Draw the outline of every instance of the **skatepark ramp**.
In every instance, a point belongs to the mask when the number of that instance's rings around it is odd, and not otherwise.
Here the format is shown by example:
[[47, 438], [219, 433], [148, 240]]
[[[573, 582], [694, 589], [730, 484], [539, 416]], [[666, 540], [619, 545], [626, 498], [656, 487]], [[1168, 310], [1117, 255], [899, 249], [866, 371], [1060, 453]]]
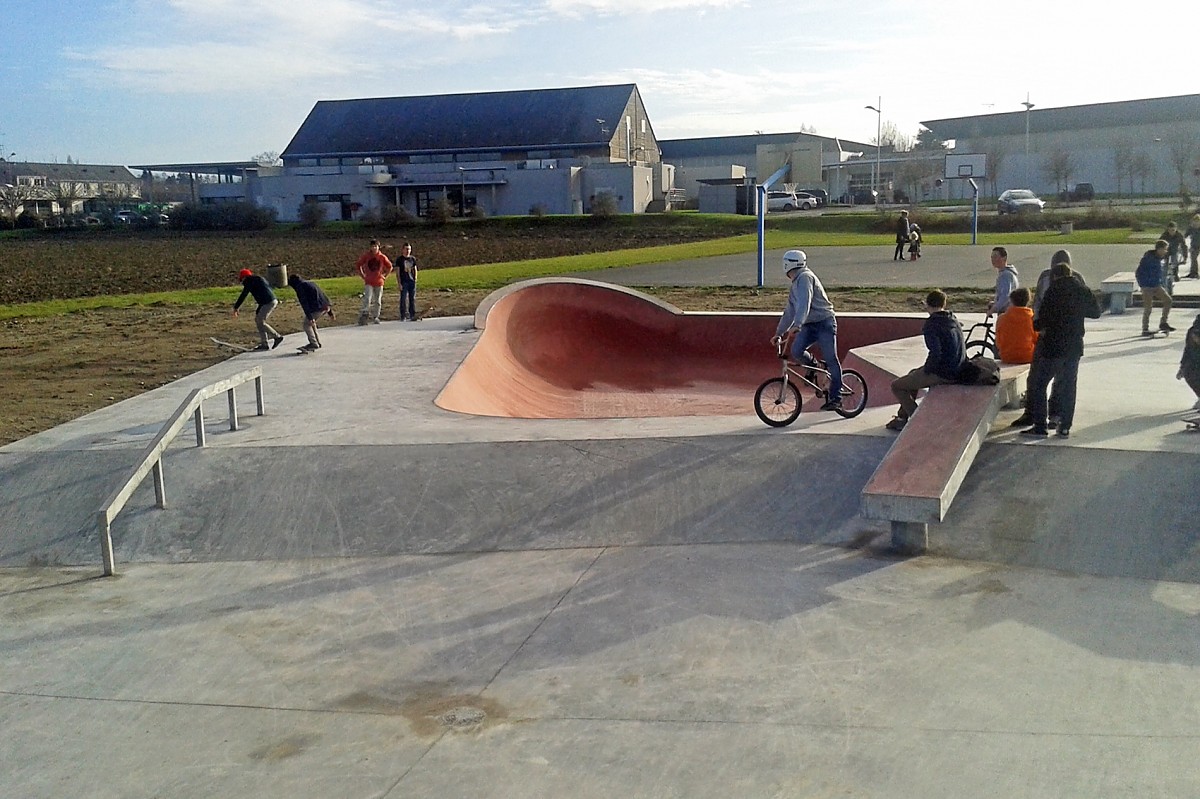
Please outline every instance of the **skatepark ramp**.
[[[521, 282], [497, 291], [482, 302], [474, 320], [483, 335], [435, 401], [443, 409], [484, 416], [528, 418], [594, 418], [732, 415], [750, 412], [754, 391], [766, 378], [779, 373], [774, 349], [770, 344], [779, 315], [771, 313], [687, 312], [632, 289], [587, 280], [558, 278]], [[903, 315], [841, 315], [838, 332], [841, 361], [863, 373], [871, 390], [870, 406], [893, 402], [887, 386], [893, 376], [853, 356], [853, 348], [919, 334], [923, 318]]]

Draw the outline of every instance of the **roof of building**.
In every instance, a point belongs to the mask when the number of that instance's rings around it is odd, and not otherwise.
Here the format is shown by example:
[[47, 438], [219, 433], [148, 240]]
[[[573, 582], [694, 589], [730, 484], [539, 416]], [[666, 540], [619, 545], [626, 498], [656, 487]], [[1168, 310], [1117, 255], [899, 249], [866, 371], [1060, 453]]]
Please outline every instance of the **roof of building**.
[[547, 148], [605, 144], [612, 139], [632, 95], [638, 94], [634, 84], [462, 94], [321, 101], [316, 104], [283, 153], [283, 157], [392, 154], [429, 152], [507, 150], [522, 148]]
[[755, 134], [673, 139], [659, 139], [658, 145], [664, 159], [695, 157], [715, 157], [740, 152], [754, 152], [759, 145], [787, 144], [803, 138], [819, 140], [824, 148], [836, 149], [840, 142], [842, 151], [861, 150], [875, 146], [800, 132], [791, 133]]
[[257, 161], [250, 160], [246, 161], [202, 162], [188, 162], [156, 164], [131, 165], [130, 168], [135, 170], [168, 173], [188, 173], [212, 175], [221, 175], [238, 174], [246, 170], [259, 169], [264, 166]]
[[55, 182], [69, 181], [74, 182], [110, 182], [135, 183], [139, 181], [139, 177], [124, 166], [69, 163], [11, 162], [3, 162], [3, 171], [19, 176], [33, 176], [42, 177]]
[[[1043, 132], [1115, 127], [1200, 120], [1200, 94], [1177, 96], [1042, 109], [1034, 108], [1029, 111], [1029, 123], [1032, 130]], [[1011, 112], [925, 121], [919, 123], [929, 129], [941, 140], [1025, 134], [1026, 110]]]

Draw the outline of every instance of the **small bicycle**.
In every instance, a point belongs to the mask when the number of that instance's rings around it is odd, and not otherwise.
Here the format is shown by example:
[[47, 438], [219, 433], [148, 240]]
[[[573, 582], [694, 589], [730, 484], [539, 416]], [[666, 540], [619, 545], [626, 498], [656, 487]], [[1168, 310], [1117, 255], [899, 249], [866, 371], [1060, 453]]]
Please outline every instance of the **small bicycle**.
[[[984, 321], [971, 326], [966, 336], [965, 353], [968, 359], [981, 355], [985, 355], [994, 359], [999, 359], [998, 350], [996, 346], [995, 327], [992, 321], [993, 315], [988, 312]], [[977, 334], [976, 331], [982, 329], [982, 333]]]
[[[816, 398], [823, 399], [829, 395], [830, 374], [824, 361], [816, 358], [807, 351], [803, 353], [808, 362], [798, 363], [790, 360], [789, 354], [794, 335], [776, 340], [777, 356], [782, 362], [782, 376], [769, 379], [759, 386], [754, 397], [755, 411], [762, 421], [771, 427], [784, 427], [795, 421], [801, 413], [803, 400], [797, 381], [812, 389]], [[834, 411], [844, 418], [852, 418], [860, 414], [867, 405], [868, 387], [862, 375], [855, 370], [842, 368], [842, 406]]]

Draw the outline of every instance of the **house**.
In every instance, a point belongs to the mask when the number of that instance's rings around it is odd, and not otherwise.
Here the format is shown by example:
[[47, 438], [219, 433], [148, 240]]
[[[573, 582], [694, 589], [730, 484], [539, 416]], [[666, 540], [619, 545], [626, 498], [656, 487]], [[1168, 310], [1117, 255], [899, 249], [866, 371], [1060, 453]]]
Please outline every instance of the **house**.
[[0, 184], [16, 186], [21, 190], [21, 207], [15, 210], [14, 217], [26, 212], [41, 217], [88, 212], [140, 198], [142, 185], [140, 179], [124, 166], [65, 163], [12, 162], [0, 160]]
[[539, 206], [544, 213], [585, 213], [599, 196], [611, 195], [619, 212], [637, 214], [664, 202], [671, 184], [671, 167], [662, 164], [657, 141], [636, 85], [621, 85], [444, 95], [320, 101], [315, 105], [282, 154], [282, 166], [245, 168], [239, 181], [199, 186], [200, 202], [251, 201], [275, 209], [280, 220], [297, 220], [301, 203], [314, 202], [325, 206], [328, 219], [352, 219], [400, 208], [423, 217], [434, 202], [445, 201], [461, 215], [477, 209], [491, 215], [521, 215]]
[[1021, 186], [1045, 194], [1062, 191], [1077, 182], [1092, 182], [1097, 192], [1120, 194], [1174, 194], [1185, 188], [1196, 189], [1195, 171], [1200, 167], [1200, 94], [1187, 95], [1041, 109], [1032, 104], [1024, 110], [921, 122], [940, 140], [954, 140], [954, 152], [987, 154], [988, 179], [996, 191]]

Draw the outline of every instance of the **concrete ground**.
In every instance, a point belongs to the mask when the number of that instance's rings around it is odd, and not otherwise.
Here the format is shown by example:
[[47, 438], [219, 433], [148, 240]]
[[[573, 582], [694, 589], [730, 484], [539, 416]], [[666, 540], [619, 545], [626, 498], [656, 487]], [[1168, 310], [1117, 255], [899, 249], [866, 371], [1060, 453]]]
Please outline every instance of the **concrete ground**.
[[[740, 416], [575, 421], [475, 418], [438, 410], [431, 401], [477, 338], [467, 318], [323, 330], [324, 350], [310, 357], [290, 354], [295, 335], [279, 351], [248, 355], [0, 449], [0, 755], [0, 794], [17, 797], [407, 797], [411, 796], [854, 797], [1188, 796], [1200, 794], [1200, 546], [1197, 531], [1200, 438], [1179, 421], [1195, 399], [1175, 376], [1182, 338], [1139, 338], [1140, 313], [1090, 321], [1072, 438], [1022, 441], [1003, 413], [945, 521], [931, 530], [932, 554], [904, 561], [886, 554], [887, 527], [858, 515], [858, 492], [890, 445], [889, 408], [872, 408], [853, 421], [808, 412], [786, 430], [766, 429], [749, 408]], [[165, 461], [168, 509], [157, 510], [147, 482], [114, 524], [118, 577], [101, 579], [93, 514], [188, 391], [257, 363], [263, 365], [267, 415], [256, 418], [249, 386], [238, 395], [243, 430], [228, 432], [221, 398], [208, 402], [208, 448], [181, 435]], [[1197, 312], [1180, 310], [1171, 319], [1182, 329]]]

